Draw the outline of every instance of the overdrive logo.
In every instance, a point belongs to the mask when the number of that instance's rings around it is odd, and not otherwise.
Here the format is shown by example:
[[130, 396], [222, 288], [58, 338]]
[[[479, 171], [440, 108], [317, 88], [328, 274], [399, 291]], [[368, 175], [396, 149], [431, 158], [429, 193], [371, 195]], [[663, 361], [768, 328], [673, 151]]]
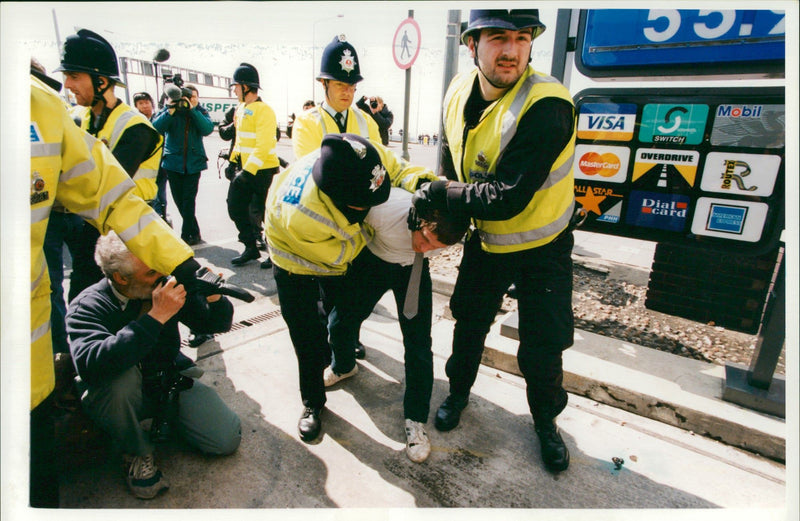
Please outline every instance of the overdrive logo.
[[631, 225], [679, 232], [683, 230], [686, 224], [690, 198], [684, 195], [639, 191], [633, 190], [630, 195], [626, 218], [626, 222]]

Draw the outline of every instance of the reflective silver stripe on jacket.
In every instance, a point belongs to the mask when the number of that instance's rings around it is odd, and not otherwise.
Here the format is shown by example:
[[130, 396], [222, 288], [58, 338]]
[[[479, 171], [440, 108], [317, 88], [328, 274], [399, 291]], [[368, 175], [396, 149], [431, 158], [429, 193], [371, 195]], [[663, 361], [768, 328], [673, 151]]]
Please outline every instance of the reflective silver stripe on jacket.
[[113, 150], [121, 136], [124, 131], [127, 124], [136, 114], [132, 110], [128, 110], [120, 115], [117, 119], [111, 133], [109, 145], [109, 149]]
[[61, 173], [60, 178], [60, 182], [68, 181], [74, 178], [88, 173], [94, 170], [97, 167], [92, 157], [75, 165], [71, 168]]
[[[302, 205], [298, 204], [295, 208], [303, 214], [307, 216], [330, 229], [336, 230], [336, 232], [343, 236], [343, 240], [350, 243], [355, 248], [355, 241], [354, 236], [348, 235], [333, 221], [313, 211]], [[341, 259], [343, 254], [342, 253], [337, 261]]]
[[281, 257], [295, 264], [303, 266], [314, 272], [321, 274], [328, 274], [341, 273], [337, 271], [328, 270], [318, 265], [314, 264], [291, 253], [270, 247], [270, 255]]
[[241, 131], [237, 134], [242, 138], [256, 139], [256, 133], [254, 132], [245, 132]]
[[40, 264], [40, 271], [35, 278], [31, 282], [31, 291], [35, 290], [41, 282], [45, 272], [47, 268], [45, 261]]
[[147, 225], [156, 220], [161, 219], [156, 212], [148, 212], [140, 217], [140, 219], [133, 225], [124, 230], [117, 235], [126, 243], [138, 235]]
[[127, 178], [112, 188], [101, 197], [100, 203], [97, 207], [84, 210], [76, 213], [85, 219], [97, 221], [102, 212], [106, 210], [107, 207], [118, 200], [124, 193], [133, 188], [135, 188], [135, 186], [130, 178]]
[[48, 335], [50, 331], [50, 320], [48, 319], [45, 323], [31, 331], [31, 344]]
[[134, 180], [145, 179], [156, 179], [158, 172], [156, 169], [144, 168], [139, 168], [133, 176]]
[[31, 158], [47, 157], [51, 157], [60, 156], [61, 152], [61, 143], [47, 143], [41, 142], [39, 143], [31, 143]]
[[569, 175], [572, 170], [574, 154], [574, 149], [572, 154], [568, 157], [559, 168], [550, 172], [550, 173], [540, 188], [542, 190], [549, 188], [553, 186]]
[[45, 206], [31, 210], [31, 225], [38, 223], [45, 220], [49, 217], [51, 209], [50, 205]]
[[479, 229], [478, 232], [482, 242], [493, 245], [502, 246], [506, 246], [530, 243], [554, 235], [567, 227], [572, 216], [574, 208], [574, 201], [559, 218], [553, 222], [543, 227], [527, 231], [509, 234], [494, 234], [488, 233]]
[[359, 128], [359, 133], [362, 137], [369, 138], [369, 130], [366, 119], [364, 117], [363, 113], [359, 110], [353, 110], [353, 112], [356, 116], [357, 123]]
[[556, 82], [555, 78], [548, 76], [543, 76], [536, 74], [531, 74], [523, 83], [516, 95], [509, 108], [504, 114], [502, 118], [500, 144], [497, 163], [499, 163], [507, 146], [516, 133], [517, 127], [517, 121], [531, 90], [536, 83], [549, 83]]
[[311, 114], [315, 119], [322, 130], [323, 138], [327, 135], [327, 129], [322, 116], [321, 111], [324, 109], [320, 109], [312, 112]]

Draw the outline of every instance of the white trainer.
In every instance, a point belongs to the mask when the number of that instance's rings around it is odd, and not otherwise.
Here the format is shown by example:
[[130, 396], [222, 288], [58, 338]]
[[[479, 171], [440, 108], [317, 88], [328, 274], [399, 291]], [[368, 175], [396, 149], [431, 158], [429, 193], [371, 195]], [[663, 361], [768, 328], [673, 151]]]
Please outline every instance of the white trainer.
[[409, 419], [405, 419], [405, 430], [407, 439], [406, 448], [406, 452], [409, 459], [416, 463], [420, 463], [426, 460], [430, 453], [431, 447], [429, 439], [424, 429], [424, 424], [420, 422], [416, 422]]
[[358, 365], [355, 365], [351, 371], [341, 374], [335, 373], [330, 366], [325, 368], [323, 377], [324, 381], [324, 386], [328, 387], [332, 386], [340, 381], [355, 375], [358, 371]]

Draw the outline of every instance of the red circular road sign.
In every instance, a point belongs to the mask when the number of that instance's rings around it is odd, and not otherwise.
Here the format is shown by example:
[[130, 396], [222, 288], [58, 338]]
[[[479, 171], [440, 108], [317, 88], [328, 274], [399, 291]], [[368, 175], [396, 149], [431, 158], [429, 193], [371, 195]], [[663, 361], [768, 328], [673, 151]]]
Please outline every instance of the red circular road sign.
[[411, 67], [419, 54], [421, 41], [421, 33], [418, 23], [412, 18], [406, 18], [398, 27], [394, 35], [392, 48], [394, 61], [399, 68], [403, 69], [407, 69]]

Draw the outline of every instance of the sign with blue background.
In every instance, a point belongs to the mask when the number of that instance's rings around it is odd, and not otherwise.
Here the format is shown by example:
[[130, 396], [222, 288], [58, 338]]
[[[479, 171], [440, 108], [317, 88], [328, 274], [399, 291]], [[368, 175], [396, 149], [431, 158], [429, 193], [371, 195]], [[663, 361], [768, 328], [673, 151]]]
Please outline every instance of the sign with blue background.
[[626, 76], [647, 76], [656, 70], [658, 74], [693, 75], [758, 73], [772, 74], [783, 71], [785, 56], [785, 12], [765, 10], [602, 9], [582, 11], [578, 36], [577, 65], [580, 71], [589, 77]]

